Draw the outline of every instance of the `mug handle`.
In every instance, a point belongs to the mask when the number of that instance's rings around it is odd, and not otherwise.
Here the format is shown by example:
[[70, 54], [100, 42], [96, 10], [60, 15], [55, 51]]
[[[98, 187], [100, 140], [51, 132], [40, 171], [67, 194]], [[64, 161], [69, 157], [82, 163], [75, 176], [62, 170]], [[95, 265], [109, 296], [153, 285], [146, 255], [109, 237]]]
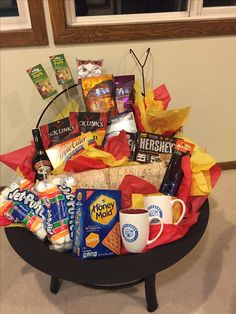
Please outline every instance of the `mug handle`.
[[162, 220], [161, 220], [159, 216], [151, 216], [153, 217], [149, 217], [149, 227], [150, 229], [150, 224], [153, 219], [158, 219], [160, 221], [161, 225], [160, 231], [159, 232], [155, 238], [151, 240], [149, 240], [147, 241], [147, 245], [151, 244], [152, 243], [158, 239], [162, 233], [163, 231], [164, 224]]
[[180, 217], [176, 223], [174, 223], [174, 225], [178, 225], [182, 220], [185, 214], [186, 210], [186, 206], [184, 202], [180, 199], [174, 199], [172, 200], [171, 201], [172, 206], [173, 208], [173, 204], [176, 202], [177, 202], [181, 203], [182, 207], [182, 212]]

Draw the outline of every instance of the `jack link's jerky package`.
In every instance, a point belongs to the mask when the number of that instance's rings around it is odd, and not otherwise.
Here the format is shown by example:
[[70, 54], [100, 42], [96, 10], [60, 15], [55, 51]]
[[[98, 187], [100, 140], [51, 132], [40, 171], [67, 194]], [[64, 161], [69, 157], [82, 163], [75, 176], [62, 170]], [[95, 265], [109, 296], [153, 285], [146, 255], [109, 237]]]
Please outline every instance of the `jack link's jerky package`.
[[35, 189], [33, 183], [27, 180], [22, 180], [21, 182], [12, 184], [7, 191], [4, 192], [5, 198], [9, 201], [7, 209], [4, 214], [6, 218], [14, 222], [19, 223], [24, 223], [28, 229], [36, 235], [39, 239], [44, 240], [47, 234], [43, 224], [44, 216], [44, 209], [38, 196], [38, 194]]
[[29, 76], [35, 85], [42, 98], [45, 99], [53, 95], [58, 92], [54, 89], [54, 88], [46, 72], [42, 66], [43, 65], [40, 64], [28, 69], [27, 72]]
[[95, 141], [98, 146], [101, 146], [103, 142], [106, 130], [107, 124], [107, 113], [84, 112], [78, 112], [80, 113], [74, 112], [70, 112], [70, 116], [73, 120], [77, 119], [79, 125], [80, 131], [84, 133], [88, 132], [92, 132]]
[[93, 77], [102, 75], [102, 70], [103, 60], [82, 60], [77, 58], [77, 67], [78, 79], [78, 83], [81, 84], [81, 79], [89, 77]]
[[116, 76], [114, 77], [115, 85], [115, 99], [117, 106], [118, 113], [122, 113], [132, 111], [132, 106], [134, 103], [134, 82], [135, 78], [134, 75], [126, 75], [122, 76]]
[[64, 141], [70, 140], [71, 139], [79, 135], [80, 135], [80, 131], [77, 119], [73, 116], [71, 116], [40, 126], [40, 128], [41, 134], [44, 147], [46, 149]]
[[92, 112], [109, 112], [109, 116], [113, 116], [117, 115], [117, 108], [114, 99], [114, 86], [113, 75], [107, 74], [108, 75], [103, 75], [95, 77], [90, 77], [82, 79], [82, 88], [86, 106], [87, 107], [87, 111]]
[[141, 131], [138, 135], [136, 147], [136, 154], [135, 161], [142, 163], [147, 163], [158, 162], [163, 161], [168, 165], [175, 147], [176, 139], [176, 138], [169, 136], [165, 136], [161, 135], [142, 132]]
[[65, 54], [60, 54], [52, 56], [49, 57], [58, 83], [60, 85], [74, 83], [71, 73], [65, 58], [64, 55]]

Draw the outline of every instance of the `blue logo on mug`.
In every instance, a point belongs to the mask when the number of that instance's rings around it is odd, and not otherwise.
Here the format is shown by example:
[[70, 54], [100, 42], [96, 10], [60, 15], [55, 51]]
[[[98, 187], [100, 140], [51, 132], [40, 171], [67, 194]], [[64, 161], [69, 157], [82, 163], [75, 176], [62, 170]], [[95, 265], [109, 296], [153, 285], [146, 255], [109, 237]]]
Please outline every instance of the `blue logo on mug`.
[[122, 234], [124, 238], [127, 242], [134, 242], [138, 237], [138, 231], [136, 227], [134, 225], [130, 224], [124, 224], [122, 228]]
[[[151, 205], [148, 207], [149, 215], [150, 217], [155, 216], [159, 216], [161, 218], [163, 217], [163, 213], [160, 207], [156, 205]], [[158, 219], [154, 219], [153, 218], [152, 223], [156, 224], [154, 223], [159, 223], [159, 220]]]

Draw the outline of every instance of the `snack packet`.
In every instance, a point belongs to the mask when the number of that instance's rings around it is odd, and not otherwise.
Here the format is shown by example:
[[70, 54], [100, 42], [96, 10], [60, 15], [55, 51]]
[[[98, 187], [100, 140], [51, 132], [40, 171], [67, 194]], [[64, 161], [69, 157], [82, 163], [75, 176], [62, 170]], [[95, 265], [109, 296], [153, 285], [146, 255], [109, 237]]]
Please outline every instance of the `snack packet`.
[[79, 124], [78, 126], [78, 121], [75, 116], [71, 116], [40, 126], [40, 129], [42, 137], [43, 144], [45, 149], [46, 149], [64, 141], [66, 141], [80, 135]]
[[102, 76], [83, 78], [82, 81], [82, 88], [85, 100], [86, 108], [87, 106], [87, 111], [92, 112], [109, 112], [110, 115], [113, 116], [117, 115], [117, 110], [116, 105], [114, 99], [114, 84], [113, 77], [110, 73], [106, 75], [100, 75]]
[[93, 136], [91, 132], [87, 132], [79, 136], [58, 144], [46, 150], [46, 152], [52, 164], [54, 169], [55, 169], [63, 164], [76, 153], [81, 153], [84, 149], [85, 145], [91, 145], [95, 143]]
[[129, 161], [134, 161], [135, 157], [136, 144], [137, 138], [137, 129], [133, 112], [129, 112], [127, 113], [119, 114], [119, 115], [110, 119], [110, 123], [107, 127], [105, 136], [103, 144], [104, 147], [106, 147], [107, 142], [109, 138], [119, 135], [122, 130], [126, 132], [128, 143], [130, 147], [130, 151], [131, 153], [129, 159]]
[[59, 55], [54, 55], [49, 57], [58, 83], [60, 85], [74, 83], [71, 73], [65, 58], [64, 55], [65, 54], [57, 54]]
[[67, 213], [67, 209], [64, 195], [56, 185], [52, 183], [40, 181], [36, 186], [36, 190], [38, 193], [42, 205], [44, 209], [44, 226], [47, 233], [48, 238], [51, 243], [50, 248], [54, 250], [60, 251], [64, 251], [68, 249], [71, 249], [72, 245], [69, 232], [69, 218]]
[[63, 194], [65, 198], [65, 205], [67, 210], [67, 214], [69, 218], [68, 225], [69, 223], [69, 231], [71, 240], [72, 242], [73, 236], [74, 221], [75, 211], [75, 194], [77, 185], [77, 181], [75, 176], [71, 175], [66, 175], [65, 173], [64, 175], [58, 176], [53, 176], [49, 177], [49, 182], [51, 182], [54, 184], [56, 184], [59, 189]]
[[176, 138], [169, 136], [165, 136], [156, 134], [141, 132], [138, 135], [137, 144], [136, 146], [135, 161], [142, 163], [150, 163], [162, 161], [165, 161], [166, 165], [168, 165], [174, 149], [176, 141]]
[[70, 115], [71, 119], [73, 120], [77, 119], [79, 125], [80, 131], [84, 133], [88, 132], [92, 132], [93, 137], [96, 142], [97, 146], [101, 146], [103, 142], [106, 130], [107, 122], [107, 113], [84, 112], [78, 112], [80, 113], [75, 112], [71, 112]]
[[42, 98], [45, 99], [53, 95], [58, 92], [54, 89], [54, 88], [46, 72], [42, 66], [43, 65], [40, 64], [28, 69], [27, 72], [32, 81], [35, 85]]
[[76, 63], [77, 61], [77, 63], [78, 83], [81, 84], [81, 79], [89, 77], [93, 77], [102, 75], [102, 70], [103, 60], [82, 60], [77, 58]]
[[34, 184], [29, 181], [24, 179], [13, 183], [11, 186], [3, 191], [4, 195], [9, 202], [7, 203], [7, 207], [3, 215], [9, 220], [17, 223], [21, 223], [25, 224], [28, 229], [36, 235], [39, 239], [44, 240], [47, 234], [43, 224], [43, 219], [44, 211], [37, 193], [34, 188]]
[[114, 77], [115, 87], [115, 99], [117, 107], [118, 113], [122, 113], [132, 111], [132, 109], [134, 102], [134, 82], [135, 78], [134, 75], [126, 75], [122, 76], [116, 76]]

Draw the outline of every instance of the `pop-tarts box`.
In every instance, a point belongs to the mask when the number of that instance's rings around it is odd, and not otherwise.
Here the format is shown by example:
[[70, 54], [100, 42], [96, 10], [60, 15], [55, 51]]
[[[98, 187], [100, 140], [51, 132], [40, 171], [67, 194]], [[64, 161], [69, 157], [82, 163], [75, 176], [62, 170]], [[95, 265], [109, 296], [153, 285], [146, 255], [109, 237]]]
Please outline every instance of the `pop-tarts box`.
[[80, 257], [81, 259], [106, 257], [120, 254], [120, 245], [121, 241], [120, 237], [119, 216], [119, 212], [121, 208], [121, 191], [117, 190], [86, 189], [85, 189], [77, 189], [75, 196], [75, 212], [74, 225], [73, 248], [73, 253]]

